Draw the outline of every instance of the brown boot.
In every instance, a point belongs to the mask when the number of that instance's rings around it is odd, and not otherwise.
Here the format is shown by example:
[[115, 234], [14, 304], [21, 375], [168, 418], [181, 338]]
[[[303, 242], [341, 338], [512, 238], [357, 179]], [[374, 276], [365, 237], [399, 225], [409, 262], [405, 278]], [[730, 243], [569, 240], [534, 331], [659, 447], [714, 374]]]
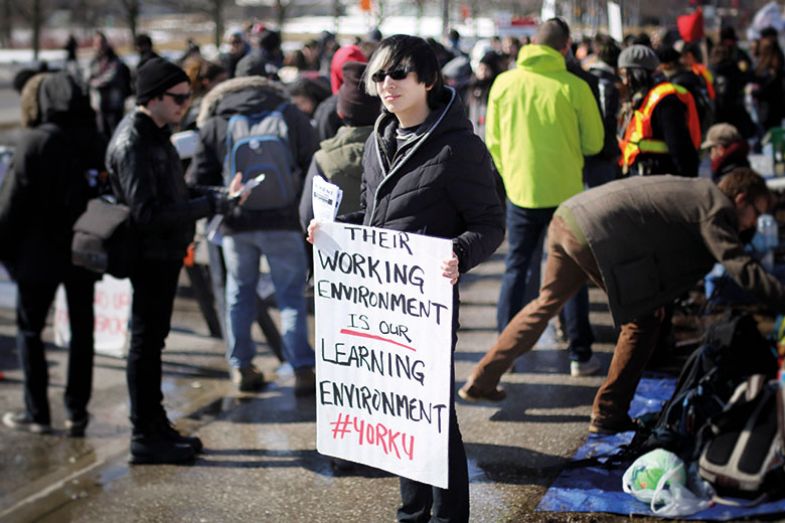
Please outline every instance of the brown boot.
[[265, 381], [263, 373], [257, 369], [254, 365], [248, 365], [250, 366], [239, 368], [231, 368], [231, 374], [232, 382], [238, 386], [239, 391], [244, 392], [258, 391], [264, 387]]

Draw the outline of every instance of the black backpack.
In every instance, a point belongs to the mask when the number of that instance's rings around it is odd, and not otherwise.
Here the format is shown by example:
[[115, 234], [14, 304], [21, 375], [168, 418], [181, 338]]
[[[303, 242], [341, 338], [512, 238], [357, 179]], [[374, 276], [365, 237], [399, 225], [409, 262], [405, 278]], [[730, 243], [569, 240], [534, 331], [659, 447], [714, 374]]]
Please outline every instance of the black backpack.
[[712, 484], [721, 502], [724, 495], [761, 501], [770, 496], [781, 496], [785, 487], [785, 476], [782, 435], [778, 428], [778, 418], [782, 418], [781, 393], [779, 383], [762, 375], [754, 375], [738, 387], [724, 410], [709, 421], [710, 440], [703, 450], [699, 462], [700, 475]]
[[682, 370], [673, 395], [653, 422], [645, 423], [643, 428], [639, 430], [630, 446], [638, 455], [657, 448], [662, 448], [672, 451], [687, 461], [693, 461], [698, 458], [710, 434], [709, 420], [723, 411], [738, 385], [754, 374], [761, 374], [771, 379], [776, 375], [777, 361], [770, 344], [758, 331], [757, 324], [751, 315], [730, 312], [709, 328], [703, 344], [689, 357]]
[[130, 224], [130, 210], [126, 205], [118, 204], [107, 198], [96, 198], [89, 201], [85, 212], [78, 218], [73, 228], [74, 234], [72, 242], [72, 261], [74, 265], [80, 266], [100, 274], [106, 273], [118, 278], [127, 278], [130, 274], [137, 251], [135, 237]]

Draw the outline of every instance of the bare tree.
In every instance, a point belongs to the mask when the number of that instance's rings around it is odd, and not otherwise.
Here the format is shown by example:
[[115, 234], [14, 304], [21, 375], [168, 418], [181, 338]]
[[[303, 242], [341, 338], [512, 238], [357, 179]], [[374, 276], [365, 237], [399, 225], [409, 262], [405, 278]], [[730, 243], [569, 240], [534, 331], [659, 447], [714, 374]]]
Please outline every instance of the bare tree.
[[287, 16], [287, 12], [289, 8], [293, 2], [292, 0], [275, 0], [274, 5], [275, 14], [276, 18], [276, 22], [278, 26], [279, 31], [283, 32], [283, 27]]
[[13, 15], [11, 0], [0, 0], [0, 47], [6, 48], [10, 48], [12, 44], [12, 24], [11, 19]]
[[121, 0], [122, 5], [127, 25], [131, 35], [131, 41], [133, 42], [137, 36], [138, 20], [141, 8], [141, 0]]
[[160, 0], [160, 3], [166, 5], [182, 12], [191, 12], [196, 11], [207, 15], [214, 23], [214, 43], [216, 47], [220, 47], [223, 37], [224, 27], [225, 23], [224, 10], [225, 6], [234, 4], [234, 0]]
[[14, 4], [15, 9], [24, 19], [29, 21], [32, 32], [32, 36], [33, 60], [37, 60], [40, 52], [41, 38], [41, 34], [45, 18], [46, 11], [46, 7], [43, 0], [28, 0], [27, 2], [16, 0]]

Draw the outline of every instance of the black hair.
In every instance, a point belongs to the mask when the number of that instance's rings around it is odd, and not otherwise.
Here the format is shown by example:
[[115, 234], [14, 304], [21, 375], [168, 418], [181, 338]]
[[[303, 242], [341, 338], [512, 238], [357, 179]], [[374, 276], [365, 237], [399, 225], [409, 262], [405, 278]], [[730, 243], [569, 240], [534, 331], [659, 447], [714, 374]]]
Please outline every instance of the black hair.
[[373, 96], [378, 96], [377, 86], [371, 77], [380, 70], [391, 71], [403, 67], [416, 74], [419, 82], [431, 87], [427, 95], [428, 106], [432, 109], [439, 107], [444, 83], [436, 55], [431, 46], [422, 38], [409, 35], [397, 34], [384, 39], [370, 59], [365, 75], [365, 88], [367, 93]]
[[608, 35], [602, 34], [597, 34], [594, 41], [594, 46], [598, 59], [615, 69], [618, 65], [618, 58], [621, 52], [621, 49], [616, 41]]
[[687, 53], [691, 53], [694, 57], [697, 62], [703, 62], [703, 54], [700, 47], [698, 43], [693, 42], [685, 45], [682, 51], [682, 54]]
[[289, 94], [292, 96], [304, 96], [312, 99], [314, 103], [314, 106], [317, 106], [332, 94], [329, 86], [320, 81], [306, 78], [300, 78], [289, 86]]
[[626, 68], [629, 85], [629, 90], [634, 104], [638, 101], [635, 97], [647, 92], [654, 84], [654, 73], [643, 68], [633, 67], [634, 68]]
[[136, 48], [145, 48], [152, 49], [153, 43], [151, 37], [147, 34], [142, 33], [137, 35], [134, 41]]
[[672, 47], [666, 47], [660, 48], [657, 52], [657, 56], [661, 64], [678, 64], [681, 58], [681, 54]]

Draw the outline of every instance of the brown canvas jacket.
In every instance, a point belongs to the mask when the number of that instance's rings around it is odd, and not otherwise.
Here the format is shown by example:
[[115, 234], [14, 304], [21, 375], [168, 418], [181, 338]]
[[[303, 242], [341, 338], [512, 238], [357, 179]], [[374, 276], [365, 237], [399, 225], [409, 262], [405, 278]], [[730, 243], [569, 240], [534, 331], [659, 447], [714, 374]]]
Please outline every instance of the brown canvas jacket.
[[715, 262], [720, 262], [736, 282], [775, 310], [785, 310], [785, 288], [764, 270], [757, 261], [746, 252], [739, 238], [736, 212], [733, 203], [709, 180], [663, 175], [646, 177], [634, 177], [610, 183], [575, 196], [563, 203], [573, 214], [595, 257], [607, 290], [612, 317], [617, 325], [629, 322], [669, 302], [690, 288], [711, 269]]

